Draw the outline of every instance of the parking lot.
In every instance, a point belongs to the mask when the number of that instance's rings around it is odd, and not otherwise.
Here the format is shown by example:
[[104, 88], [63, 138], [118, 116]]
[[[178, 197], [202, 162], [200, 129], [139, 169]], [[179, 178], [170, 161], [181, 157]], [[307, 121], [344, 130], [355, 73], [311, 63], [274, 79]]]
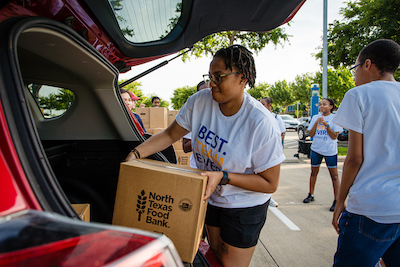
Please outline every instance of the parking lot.
[[[337, 235], [331, 224], [333, 212], [329, 211], [333, 198], [333, 191], [329, 172], [323, 162], [321, 166], [315, 190], [315, 201], [308, 204], [301, 202], [308, 194], [310, 167], [310, 161], [305, 154], [300, 154], [299, 159], [293, 157], [297, 152], [298, 137], [295, 131], [289, 130], [286, 134], [284, 151], [287, 159], [281, 166], [280, 184], [277, 191], [272, 197], [280, 204], [277, 208], [270, 206], [266, 223], [262, 231], [250, 267], [257, 267], [262, 266], [299, 267], [303, 266], [312, 267], [332, 266], [334, 254], [336, 250]], [[343, 165], [343, 156], [338, 162], [339, 178]]]

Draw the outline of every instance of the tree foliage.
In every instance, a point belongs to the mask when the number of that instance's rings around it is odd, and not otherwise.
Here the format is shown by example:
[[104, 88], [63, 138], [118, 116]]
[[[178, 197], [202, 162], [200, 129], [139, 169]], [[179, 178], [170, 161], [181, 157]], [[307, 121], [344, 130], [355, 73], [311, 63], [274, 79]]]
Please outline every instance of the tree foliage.
[[[349, 70], [345, 67], [341, 67], [337, 69], [328, 68], [328, 93], [327, 91], [328, 97], [334, 99], [337, 105], [341, 105], [340, 104], [346, 92], [355, 86], [353, 78]], [[313, 83], [322, 84], [322, 72], [317, 72], [314, 79]]]
[[[375, 40], [384, 38], [393, 40], [400, 43], [400, 13], [399, 2], [396, 0], [358, 0], [351, 2], [347, 2], [347, 7], [341, 9], [339, 13], [344, 17], [341, 21], [336, 20], [328, 27], [328, 64], [336, 69], [340, 66], [349, 66], [355, 63], [359, 53], [364, 46]], [[322, 51], [315, 56], [322, 59]]]
[[193, 87], [188, 86], [184, 87], [175, 89], [173, 93], [173, 97], [172, 98], [171, 97], [172, 107], [174, 110], [178, 110], [182, 107], [189, 97], [197, 92], [197, 87], [195, 86]]
[[248, 93], [256, 99], [259, 100], [268, 96], [268, 90], [270, 89], [271, 85], [267, 83], [258, 83], [260, 84], [256, 84], [253, 88], [249, 88], [247, 91]]
[[228, 31], [217, 33], [212, 34], [203, 38], [203, 39], [198, 42], [194, 44], [192, 49], [188, 54], [183, 55], [182, 60], [185, 61], [192, 57], [199, 58], [203, 56], [213, 56], [219, 49], [228, 47], [234, 44], [240, 44], [246, 47], [252, 51], [256, 54], [262, 50], [267, 45], [271, 43], [275, 45], [275, 48], [278, 44], [283, 45], [286, 41], [287, 43], [290, 36], [285, 33], [283, 28], [277, 28], [273, 30], [268, 32], [256, 32], [234, 31]]
[[74, 95], [70, 90], [66, 89], [58, 89], [58, 93], [51, 93], [45, 96], [40, 96], [39, 99], [39, 104], [42, 109], [57, 110], [67, 110], [72, 104], [75, 99]]
[[310, 73], [304, 73], [306, 74], [297, 75], [295, 78], [294, 82], [290, 82], [290, 86], [292, 89], [293, 98], [297, 101], [307, 106], [309, 106], [310, 102], [310, 89], [313, 82], [314, 77], [315, 76]]
[[289, 83], [285, 80], [281, 81], [278, 81], [274, 83], [268, 93], [270, 98], [272, 98], [274, 104], [274, 102], [280, 105], [283, 107], [287, 107], [287, 106], [292, 104], [295, 100], [292, 93], [292, 89]]

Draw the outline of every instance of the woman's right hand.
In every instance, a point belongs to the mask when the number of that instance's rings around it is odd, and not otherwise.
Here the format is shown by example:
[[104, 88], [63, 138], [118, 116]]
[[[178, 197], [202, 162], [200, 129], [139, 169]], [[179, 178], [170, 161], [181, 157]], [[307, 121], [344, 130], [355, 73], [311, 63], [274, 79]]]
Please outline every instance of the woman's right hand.
[[207, 200], [212, 194], [213, 193], [220, 182], [223, 176], [223, 172], [221, 171], [207, 171], [200, 174], [203, 176], [208, 176], [207, 184], [205, 193], [204, 200]]
[[127, 156], [125, 160], [126, 162], [135, 160], [136, 159], [135, 154], [131, 151]]

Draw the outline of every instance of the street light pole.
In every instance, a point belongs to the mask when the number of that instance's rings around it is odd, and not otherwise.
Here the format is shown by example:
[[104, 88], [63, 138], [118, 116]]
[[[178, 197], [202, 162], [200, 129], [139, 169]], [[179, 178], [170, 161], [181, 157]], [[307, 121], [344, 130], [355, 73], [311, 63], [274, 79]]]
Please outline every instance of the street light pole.
[[322, 98], [327, 98], [327, 90], [328, 86], [327, 77], [327, 63], [328, 57], [327, 38], [327, 12], [328, 0], [324, 0], [323, 9], [323, 59], [322, 57], [323, 65], [322, 85]]

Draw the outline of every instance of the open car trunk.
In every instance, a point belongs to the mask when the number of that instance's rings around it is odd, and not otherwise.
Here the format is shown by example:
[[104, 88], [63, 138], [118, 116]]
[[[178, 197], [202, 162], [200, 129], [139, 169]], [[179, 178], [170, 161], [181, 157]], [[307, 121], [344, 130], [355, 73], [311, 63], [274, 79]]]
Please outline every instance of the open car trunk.
[[[31, 174], [30, 181], [36, 195], [43, 199], [43, 209], [67, 215], [72, 212], [65, 197], [72, 203], [87, 203], [91, 205], [92, 221], [111, 223], [120, 163], [123, 162], [130, 150], [146, 139], [148, 135], [142, 136], [135, 126], [133, 118], [121, 99], [117, 83], [118, 72], [115, 67], [77, 34], [61, 24], [51, 20], [40, 18], [29, 18], [7, 22], [14, 25], [11, 33], [6, 40], [15, 48], [9, 57], [10, 75], [6, 78], [16, 85], [14, 90], [2, 95], [6, 115], [13, 118], [7, 121], [15, 121], [17, 125], [11, 125], [12, 135], [26, 173]], [[165, 151], [152, 156], [153, 159], [176, 163], [175, 153], [172, 146]], [[47, 100], [55, 97], [62, 106], [54, 106]], [[66, 205], [54, 206], [54, 198], [65, 201]]]

